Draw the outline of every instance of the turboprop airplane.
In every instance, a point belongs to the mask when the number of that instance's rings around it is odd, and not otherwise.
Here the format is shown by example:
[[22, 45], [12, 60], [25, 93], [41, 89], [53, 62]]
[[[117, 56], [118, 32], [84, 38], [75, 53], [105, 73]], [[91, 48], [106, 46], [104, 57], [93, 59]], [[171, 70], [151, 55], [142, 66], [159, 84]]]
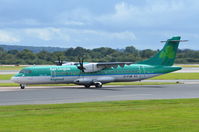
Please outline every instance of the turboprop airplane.
[[71, 83], [80, 85], [84, 85], [88, 89], [92, 84], [97, 88], [101, 88], [103, 84], [113, 82], [121, 82], [138, 81], [146, 79], [175, 71], [181, 69], [181, 67], [173, 67], [174, 61], [176, 57], [176, 53], [180, 42], [183, 42], [187, 40], [180, 40], [180, 36], [177, 36], [162, 42], [166, 42], [162, 50], [160, 51], [154, 56], [146, 60], [137, 63], [125, 62], [115, 62], [93, 63], [84, 63], [83, 60], [79, 60], [79, 63], [74, 63], [74, 65], [47, 66], [35, 66], [23, 68], [20, 72], [10, 79], [14, 82], [20, 84], [21, 89], [24, 89], [26, 85], [33, 84], [58, 84], [62, 83], [64, 84]]

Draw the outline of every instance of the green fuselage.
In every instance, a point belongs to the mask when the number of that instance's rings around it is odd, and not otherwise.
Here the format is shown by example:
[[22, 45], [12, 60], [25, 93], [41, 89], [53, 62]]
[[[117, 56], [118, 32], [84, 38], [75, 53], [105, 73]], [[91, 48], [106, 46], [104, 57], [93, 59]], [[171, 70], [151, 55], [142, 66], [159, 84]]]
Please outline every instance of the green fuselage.
[[78, 67], [74, 65], [58, 66], [38, 66], [28, 67], [21, 70], [20, 73], [17, 74], [11, 79], [17, 83], [24, 84], [35, 84], [56, 83], [64, 83], [87, 84], [91, 84], [94, 82], [98, 82], [105, 83], [123, 81], [136, 81], [145, 79], [160, 75], [171, 72], [182, 69], [180, 67], [162, 66], [145, 65], [141, 64], [133, 64], [131, 65], [122, 67], [118, 66], [117, 68], [110, 68], [98, 71], [99, 72], [91, 72], [87, 73], [83, 72], [77, 68]]

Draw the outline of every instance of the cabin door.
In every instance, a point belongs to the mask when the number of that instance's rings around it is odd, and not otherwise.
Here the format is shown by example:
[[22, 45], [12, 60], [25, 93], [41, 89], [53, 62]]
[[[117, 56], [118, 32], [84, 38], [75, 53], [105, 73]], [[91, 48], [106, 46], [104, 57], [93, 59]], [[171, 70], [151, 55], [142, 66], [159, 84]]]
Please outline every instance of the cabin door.
[[145, 74], [145, 70], [144, 66], [140, 66], [140, 71], [139, 69], [140, 73], [140, 75], [139, 73], [140, 77], [139, 75], [140, 79], [144, 79], [146, 77]]
[[79, 77], [80, 79], [84, 79], [84, 75], [85, 73], [81, 71], [80, 72]]
[[51, 70], [51, 79], [54, 79], [56, 76], [56, 71], [55, 70]]

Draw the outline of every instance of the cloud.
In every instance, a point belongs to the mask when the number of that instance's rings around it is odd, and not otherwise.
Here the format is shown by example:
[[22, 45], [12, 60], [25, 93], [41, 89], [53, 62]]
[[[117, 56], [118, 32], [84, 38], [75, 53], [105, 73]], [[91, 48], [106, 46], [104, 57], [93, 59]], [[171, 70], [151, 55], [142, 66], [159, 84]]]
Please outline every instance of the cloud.
[[94, 18], [95, 18], [93, 14], [88, 9], [82, 8], [74, 8], [76, 9], [64, 11], [60, 13], [56, 16], [55, 15], [54, 22], [56, 24], [57, 24], [69, 27], [70, 26], [75, 26], [77, 27], [86, 26], [92, 23], [93, 23]]
[[[97, 47], [106, 46], [112, 47], [113, 45], [116, 47], [121, 47], [125, 46], [120, 44], [123, 43], [127, 45], [133, 41], [137, 39], [134, 33], [129, 31], [115, 32], [104, 31], [98, 30], [88, 29], [84, 29], [64, 28], [57, 28], [49, 27], [47, 28], [34, 28], [14, 29], [5, 29], [6, 32], [12, 32], [12, 36], [18, 36], [21, 38], [20, 41], [16, 37], [11, 39], [11, 37], [9, 37], [9, 42], [21, 42], [17, 44], [24, 45], [37, 45], [42, 44], [44, 47], [44, 45], [49, 46], [72, 47], [80, 46], [89, 48], [93, 48]], [[8, 42], [8, 38], [7, 36], [7, 40], [4, 34], [4, 42]], [[0, 35], [0, 41], [2, 37], [3, 38], [1, 34]]]
[[[181, 26], [189, 20], [186, 19], [196, 19], [192, 16], [197, 16], [199, 11], [199, 2], [195, 0], [188, 0], [190, 1], [182, 0], [144, 0], [141, 3], [143, 4], [138, 4], [139, 2], [129, 0], [125, 0], [125, 2], [117, 2], [109, 1], [109, 7], [105, 6], [99, 5], [99, 7], [93, 7], [89, 5], [85, 5], [84, 2], [77, 0], [79, 4], [74, 4], [77, 2], [64, 2], [66, 1], [53, 2], [43, 1], [47, 7], [43, 7], [43, 2], [35, 1], [29, 2], [23, 1], [12, 2], [1, 4], [4, 5], [0, 10], [1, 17], [0, 20], [0, 27], [7, 27], [15, 25], [15, 27], [20, 27], [25, 28], [34, 26], [39, 28], [44, 27], [81, 27], [89, 29], [90, 28], [94, 29], [106, 30], [111, 28], [117, 30], [117, 29], [128, 30], [128, 28], [145, 27], [169, 26], [175, 22], [177, 25]], [[51, 5], [58, 5], [55, 7]], [[10, 6], [11, 3], [14, 7]], [[22, 5], [26, 3], [28, 5]], [[196, 22], [194, 25], [198, 25]]]
[[103, 46], [122, 47], [132, 44], [139, 48], [149, 48], [159, 46], [159, 43], [154, 45], [157, 41], [166, 39], [173, 35], [183, 35], [187, 39], [196, 39], [191, 41], [197, 48], [197, 42], [199, 26], [198, 24], [199, 20], [199, 1], [193, 0], [141, 0], [126, 0], [122, 2], [113, 0], [106, 1], [106, 5], [104, 5], [104, 1], [94, 2], [91, 5], [89, 0], [83, 1], [79, 0], [69, 1], [60, 0], [55, 2], [46, 0], [42, 1], [8, 0], [9, 1], [3, 0], [3, 2], [0, 0], [0, 27], [4, 32], [0, 34], [0, 42], [20, 42], [20, 44], [29, 45], [37, 45], [42, 44], [51, 46], [58, 43], [68, 47], [81, 46], [90, 48]]
[[66, 33], [71, 35], [69, 36], [73, 36], [75, 39], [75, 35], [76, 37], [81, 36], [88, 36], [92, 41], [92, 37], [95, 37], [93, 36], [103, 39], [113, 39], [124, 40], [126, 39], [131, 40], [135, 40], [136, 38], [135, 34], [132, 32], [127, 31], [119, 32], [111, 32], [105, 31], [84, 29], [74, 29], [64, 28], [63, 27], [62, 32], [66, 32]]
[[49, 41], [57, 38], [60, 38], [68, 41], [70, 39], [69, 36], [63, 35], [61, 31], [62, 30], [58, 28], [54, 28], [50, 27], [51, 28], [33, 28], [25, 29], [25, 33], [31, 37], [39, 38], [40, 39], [45, 41]]
[[146, 2], [142, 5], [134, 5], [126, 2], [122, 2], [115, 4], [113, 13], [104, 14], [100, 16], [96, 17], [96, 20], [104, 24], [105, 25], [114, 26], [114, 27], [118, 26], [123, 27], [123, 29], [130, 27], [160, 27], [165, 26], [172, 25], [175, 23], [176, 26], [181, 25], [181, 23], [187, 22], [187, 19], [193, 17], [191, 16], [199, 11], [197, 7], [199, 4], [199, 2], [194, 1], [188, 2], [184, 1], [172, 0], [164, 1], [166, 0], [156, 0], [152, 1], [150, 0], [146, 0]]
[[85, 24], [83, 22], [75, 21], [66, 21], [62, 23], [65, 25], [70, 25], [81, 26]]
[[[128, 45], [130, 43], [135, 40], [136, 40], [136, 37], [134, 33], [129, 31], [117, 32], [113, 32], [97, 30], [87, 29], [77, 29], [65, 28], [61, 28], [61, 34], [70, 36], [70, 40], [66, 43], [68, 47], [72, 47], [81, 46], [89, 48], [94, 48], [103, 46], [107, 46], [111, 47], [113, 46], [118, 47], [122, 47], [121, 43]], [[118, 45], [119, 44], [121, 45]]]
[[15, 36], [10, 33], [6, 31], [0, 31], [0, 42], [7, 43], [13, 43], [20, 42], [20, 39], [16, 37], [13, 37]]

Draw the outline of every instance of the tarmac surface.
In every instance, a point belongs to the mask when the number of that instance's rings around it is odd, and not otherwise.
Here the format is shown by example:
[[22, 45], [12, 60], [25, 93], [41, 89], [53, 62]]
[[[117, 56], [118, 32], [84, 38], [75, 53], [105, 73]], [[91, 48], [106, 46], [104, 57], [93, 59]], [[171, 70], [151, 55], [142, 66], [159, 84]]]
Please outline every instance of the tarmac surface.
[[199, 73], [199, 68], [197, 67], [198, 68], [192, 67], [184, 67], [186, 68], [183, 67], [182, 69], [174, 72], [175, 73]]
[[149, 85], [141, 86], [143, 85], [123, 86], [106, 86], [106, 85], [102, 88], [85, 88], [81, 86], [41, 86], [27, 87], [26, 89], [22, 90], [17, 87], [0, 87], [0, 105], [7, 105], [30, 104], [47, 104], [68, 103], [89, 102], [104, 101], [127, 100], [136, 100], [159, 99], [166, 99], [189, 98], [199, 98], [199, 85], [195, 84], [188, 84], [190, 85], [182, 84], [178, 84], [174, 85]]
[[18, 70], [0, 70], [0, 75], [9, 74], [16, 74], [20, 71]]

